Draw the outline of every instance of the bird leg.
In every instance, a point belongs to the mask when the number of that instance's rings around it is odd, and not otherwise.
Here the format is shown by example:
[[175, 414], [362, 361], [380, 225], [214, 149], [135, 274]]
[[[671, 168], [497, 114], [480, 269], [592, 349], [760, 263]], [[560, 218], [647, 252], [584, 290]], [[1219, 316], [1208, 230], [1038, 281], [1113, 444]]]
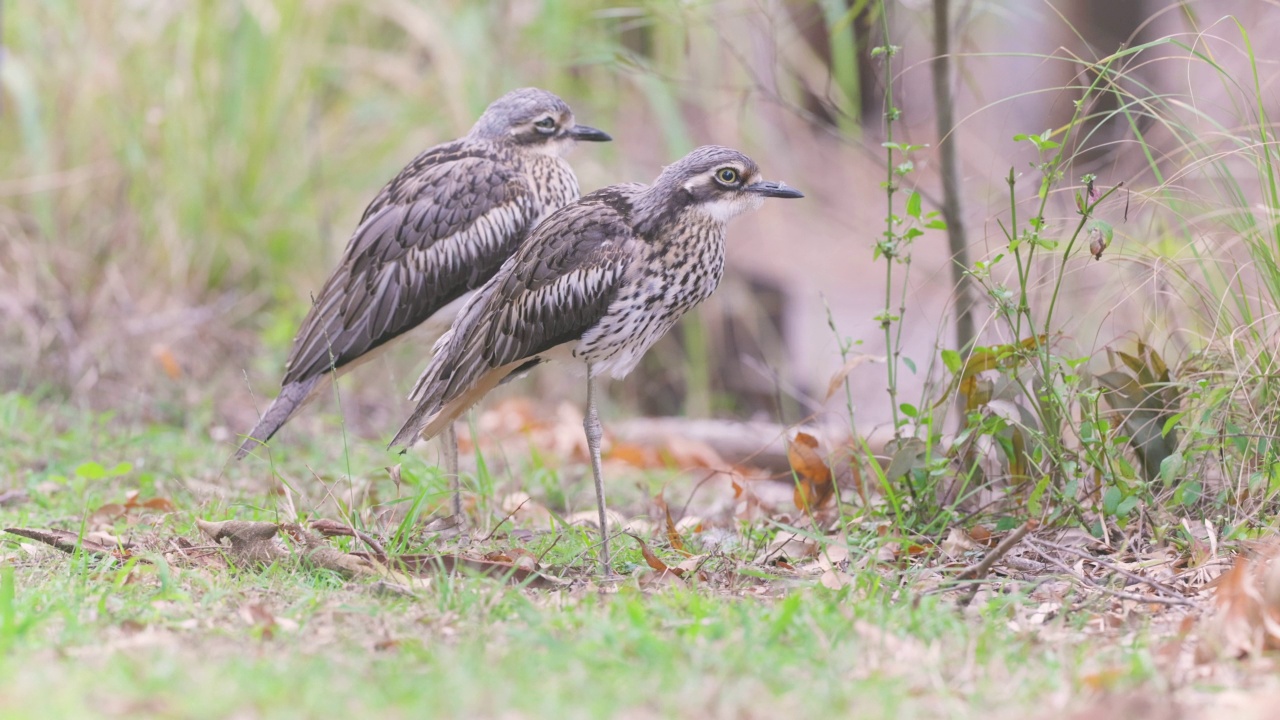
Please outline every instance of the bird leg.
[[458, 468], [458, 449], [456, 429], [454, 423], [449, 423], [441, 435], [441, 449], [443, 457], [444, 470], [450, 481], [453, 495], [452, 502], [454, 519], [460, 529], [465, 525], [462, 510], [462, 505], [459, 469]]
[[600, 445], [602, 437], [602, 428], [597, 411], [594, 393], [594, 381], [592, 377], [590, 364], [587, 364], [587, 406], [584, 418], [584, 429], [588, 444], [597, 500], [601, 538], [601, 548], [599, 557], [603, 575], [607, 577], [612, 575], [610, 558], [605, 497], [602, 479]]

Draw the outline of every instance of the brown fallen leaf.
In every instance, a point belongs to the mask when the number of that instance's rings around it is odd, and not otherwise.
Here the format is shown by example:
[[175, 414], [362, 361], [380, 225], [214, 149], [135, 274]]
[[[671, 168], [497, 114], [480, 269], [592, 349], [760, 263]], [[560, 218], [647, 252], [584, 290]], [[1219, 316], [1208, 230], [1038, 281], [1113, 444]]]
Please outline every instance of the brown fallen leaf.
[[240, 606], [239, 615], [246, 624], [257, 630], [261, 639], [271, 639], [276, 625], [276, 620], [273, 614], [260, 602], [249, 602]]
[[818, 442], [816, 438], [804, 432], [798, 432], [794, 440], [788, 443], [787, 455], [797, 481], [794, 497], [795, 507], [806, 512], [819, 509], [834, 495], [834, 486], [832, 472], [818, 451]]
[[172, 380], [179, 380], [183, 375], [182, 366], [168, 345], [161, 343], [156, 343], [151, 348], [151, 353], [153, 358], [157, 363], [165, 374]]
[[1271, 543], [1260, 548], [1254, 556], [1238, 555], [1230, 569], [1216, 581], [1213, 611], [1201, 620], [1201, 644], [1197, 648], [1197, 659], [1202, 662], [1224, 657], [1238, 658], [1280, 648], [1280, 544]]
[[79, 550], [98, 556], [108, 556], [123, 560], [131, 556], [128, 549], [96, 542], [86, 538], [81, 538], [78, 534], [63, 530], [49, 529], [7, 528], [5, 532], [47, 544], [69, 554]]
[[322, 545], [308, 549], [303, 556], [304, 561], [313, 567], [334, 572], [348, 578], [366, 576], [372, 577], [384, 574], [372, 558], [359, 556]]
[[625, 443], [619, 442], [612, 445], [608, 454], [604, 460], [623, 463], [639, 469], [649, 469], [666, 467], [662, 457], [657, 449], [643, 446], [633, 443]]
[[127, 509], [123, 504], [117, 503], [107, 503], [98, 508], [91, 513], [86, 520], [87, 525], [94, 528], [113, 525], [119, 519], [123, 517], [127, 514]]
[[664, 498], [663, 492], [661, 492], [653, 499], [659, 508], [664, 512], [666, 531], [669, 544], [672, 549], [685, 555], [686, 557], [692, 554], [686, 550], [684, 541], [675, 523], [671, 514], [670, 509]]
[[270, 611], [266, 604], [260, 601], [250, 601], [240, 606], [239, 613], [241, 619], [258, 633], [260, 639], [267, 640], [272, 639], [277, 630], [292, 631], [298, 628], [297, 622], [286, 618], [278, 617]]
[[971, 535], [960, 528], [952, 527], [946, 539], [939, 546], [943, 554], [952, 561], [961, 560], [968, 553], [977, 549], [981, 546]]
[[678, 567], [674, 568], [670, 567], [653, 553], [642, 539], [635, 535], [630, 535], [639, 545], [643, 556], [648, 566], [652, 569], [660, 574], [670, 574], [682, 579], [685, 577], [686, 570]]
[[240, 564], [268, 564], [287, 557], [288, 553], [275, 539], [280, 527], [276, 524], [258, 521], [241, 521], [235, 520], [211, 522], [196, 519], [195, 523], [204, 534], [215, 542], [221, 543], [224, 539], [230, 543], [228, 551], [233, 560]]
[[989, 545], [993, 543], [993, 535], [990, 529], [984, 526], [978, 525], [967, 531], [971, 539], [978, 543]]
[[171, 500], [161, 497], [153, 497], [142, 501], [138, 501], [139, 491], [132, 491], [127, 494], [124, 506], [127, 510], [141, 509], [152, 510], [159, 512], [174, 512], [178, 509]]

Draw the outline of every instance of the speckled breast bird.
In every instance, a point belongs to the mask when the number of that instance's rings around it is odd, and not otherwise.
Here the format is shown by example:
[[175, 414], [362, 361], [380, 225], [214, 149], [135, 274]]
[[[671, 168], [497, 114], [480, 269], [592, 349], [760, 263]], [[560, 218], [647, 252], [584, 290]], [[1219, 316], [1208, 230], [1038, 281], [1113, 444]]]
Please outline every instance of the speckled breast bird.
[[602, 539], [600, 558], [606, 576], [611, 573], [599, 447], [602, 432], [595, 403], [594, 378], [606, 373], [620, 379], [631, 371], [650, 347], [673, 327], [681, 316], [713, 293], [724, 270], [726, 225], [733, 217], [759, 206], [765, 197], [798, 198], [803, 194], [780, 183], [763, 181], [755, 162], [738, 151], [718, 146], [703, 146], [665, 169], [652, 185], [617, 185], [598, 190], [559, 210], [537, 227], [508, 263], [467, 302], [450, 328], [436, 343], [435, 354], [414, 390], [417, 407], [391, 444], [407, 446], [420, 437], [429, 439], [443, 430], [493, 388], [547, 360], [569, 360], [585, 371], [587, 382], [587, 409], [584, 421], [596, 491]]
[[513, 90], [492, 103], [464, 137], [423, 151], [377, 194], [364, 213], [336, 268], [315, 297], [289, 352], [281, 391], [239, 448], [237, 459], [272, 437], [325, 384], [321, 382], [349, 370], [493, 276], [533, 227], [551, 212], [579, 198], [576, 176], [563, 157], [578, 141], [609, 141], [609, 134], [577, 123], [569, 106], [553, 93], [534, 88]]

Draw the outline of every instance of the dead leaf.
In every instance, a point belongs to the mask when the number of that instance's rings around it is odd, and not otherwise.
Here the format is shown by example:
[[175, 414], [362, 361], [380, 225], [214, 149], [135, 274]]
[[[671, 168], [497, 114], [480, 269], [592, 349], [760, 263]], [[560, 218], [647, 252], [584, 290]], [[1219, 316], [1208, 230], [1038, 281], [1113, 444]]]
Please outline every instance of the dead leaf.
[[794, 494], [794, 503], [797, 508], [806, 512], [820, 508], [834, 495], [834, 486], [832, 472], [818, 451], [818, 440], [805, 432], [798, 432], [787, 448], [788, 460], [796, 476], [797, 484]]
[[239, 613], [242, 620], [257, 631], [262, 640], [271, 640], [277, 630], [289, 631], [296, 630], [298, 625], [295, 621], [285, 618], [279, 618], [270, 611], [265, 604], [259, 601], [251, 601], [240, 606]]
[[949, 532], [947, 538], [941, 543], [940, 548], [943, 554], [953, 561], [962, 559], [966, 553], [979, 549], [980, 545], [970, 535], [960, 528], [952, 528]]
[[177, 508], [169, 499], [161, 497], [152, 497], [133, 507], [139, 507], [160, 512], [176, 512]]
[[885, 473], [886, 480], [891, 483], [901, 478], [911, 471], [924, 467], [924, 460], [927, 450], [927, 445], [920, 438], [908, 437], [899, 442]]
[[614, 443], [610, 449], [609, 453], [605, 456], [605, 460], [625, 463], [635, 468], [644, 469], [660, 468], [664, 466], [660, 453], [655, 449], [632, 443]]
[[79, 550], [98, 556], [109, 556], [123, 559], [130, 557], [127, 548], [122, 549], [117, 546], [98, 543], [86, 538], [81, 538], [78, 534], [62, 530], [48, 529], [7, 528], [6, 532], [46, 544], [68, 553], [73, 553]]
[[685, 548], [685, 544], [679, 531], [674, 522], [668, 505], [665, 500], [662, 491], [654, 499], [655, 502], [663, 512], [665, 517], [666, 531], [669, 544], [672, 549], [687, 556], [692, 555]]
[[177, 380], [181, 378], [183, 373], [181, 365], [168, 345], [161, 343], [156, 343], [151, 348], [151, 355], [166, 375], [172, 380]]
[[1197, 659], [1203, 662], [1221, 657], [1240, 657], [1259, 654], [1264, 651], [1280, 649], [1280, 545], [1272, 543], [1262, 548], [1253, 556], [1239, 555], [1230, 569], [1218, 579], [1214, 596], [1214, 610], [1202, 620], [1202, 643], [1197, 649]]
[[886, 356], [875, 356], [867, 354], [858, 354], [849, 358], [837, 372], [831, 377], [824, 402], [831, 400], [843, 385], [849, 374], [855, 369], [868, 361], [880, 363], [886, 362]]
[[275, 539], [279, 529], [278, 525], [266, 522], [233, 520], [216, 522], [207, 522], [196, 518], [195, 524], [207, 537], [220, 544], [224, 539], [230, 543], [229, 554], [239, 564], [269, 564], [285, 557], [289, 554]]
[[642, 539], [635, 535], [630, 535], [640, 546], [641, 551], [644, 558], [649, 567], [660, 574], [664, 574], [669, 573], [675, 576], [683, 579], [687, 571], [680, 568], [671, 568], [653, 553]]
[[91, 527], [97, 527], [114, 525], [115, 521], [123, 517], [127, 514], [127, 510], [124, 505], [117, 503], [107, 503], [96, 509], [86, 520], [86, 524]]
[[377, 576], [384, 574], [376, 561], [366, 556], [361, 556], [341, 551], [331, 547], [321, 545], [309, 548], [304, 556], [305, 561], [313, 567], [338, 573], [344, 577]]

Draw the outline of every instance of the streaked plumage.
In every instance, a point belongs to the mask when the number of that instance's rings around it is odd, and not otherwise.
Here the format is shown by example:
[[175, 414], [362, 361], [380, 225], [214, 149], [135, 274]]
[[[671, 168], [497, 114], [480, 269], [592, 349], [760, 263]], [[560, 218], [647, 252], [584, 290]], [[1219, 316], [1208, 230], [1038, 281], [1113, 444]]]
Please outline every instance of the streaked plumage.
[[[758, 206], [765, 196], [800, 197], [799, 193], [779, 184], [760, 181], [755, 163], [734, 149], [706, 145], [665, 169], [653, 185], [618, 185], [594, 192], [554, 213], [538, 226], [510, 260], [461, 310], [450, 329], [436, 344], [435, 354], [414, 391], [418, 407], [391, 443], [397, 445], [435, 436], [494, 387], [546, 360], [573, 360], [586, 370], [591, 395], [591, 378], [604, 373], [620, 378], [632, 370], [646, 351], [686, 312], [714, 292], [723, 272], [725, 228], [730, 218]], [[603, 491], [598, 478], [598, 420], [593, 441], [594, 402], [588, 401], [587, 433], [592, 449], [603, 530]], [[607, 567], [607, 545], [602, 555]]]
[[315, 393], [321, 380], [343, 373], [489, 279], [542, 218], [578, 197], [578, 185], [571, 167], [560, 157], [578, 140], [608, 140], [606, 133], [575, 123], [571, 110], [558, 96], [532, 87], [511, 92], [491, 104], [465, 137], [428, 149], [417, 157], [380, 191], [365, 211], [336, 269], [315, 297], [290, 350], [281, 392], [238, 450], [237, 458], [271, 437]]

